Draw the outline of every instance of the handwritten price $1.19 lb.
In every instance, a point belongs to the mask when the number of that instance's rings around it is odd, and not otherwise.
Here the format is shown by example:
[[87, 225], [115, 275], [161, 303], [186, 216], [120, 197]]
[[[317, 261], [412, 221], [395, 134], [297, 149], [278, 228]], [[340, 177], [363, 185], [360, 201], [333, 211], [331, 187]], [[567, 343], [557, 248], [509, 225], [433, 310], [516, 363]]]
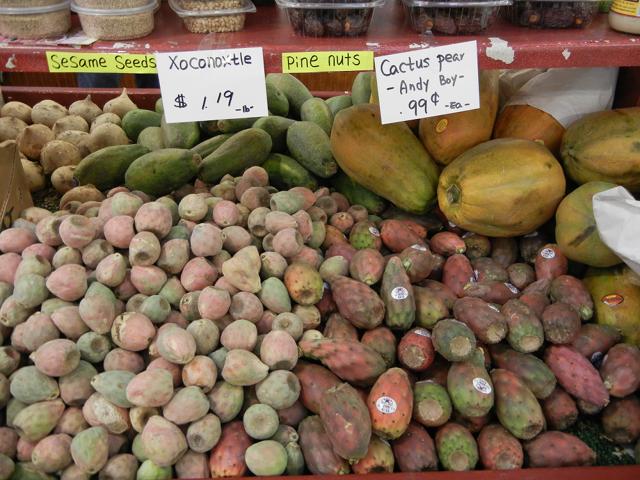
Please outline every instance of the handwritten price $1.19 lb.
[[[227, 107], [232, 107], [232, 104], [234, 96], [234, 92], [230, 90], [226, 90], [223, 92], [219, 92], [215, 99], [215, 104], [226, 104]], [[188, 108], [191, 105], [187, 102], [187, 98], [184, 94], [180, 94], [175, 97], [174, 107], [180, 109]], [[249, 112], [255, 107], [244, 105], [234, 110], [236, 111]], [[204, 110], [208, 108], [208, 96], [204, 96], [201, 105], [201, 110]]]

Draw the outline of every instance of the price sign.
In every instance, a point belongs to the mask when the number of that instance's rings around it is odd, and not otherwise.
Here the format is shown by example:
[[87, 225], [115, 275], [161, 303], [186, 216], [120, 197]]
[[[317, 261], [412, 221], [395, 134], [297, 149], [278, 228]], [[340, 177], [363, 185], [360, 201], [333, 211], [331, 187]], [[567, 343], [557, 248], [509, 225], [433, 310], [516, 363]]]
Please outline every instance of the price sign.
[[157, 53], [156, 57], [165, 116], [168, 123], [172, 123], [267, 116], [268, 112], [262, 48], [245, 48], [241, 49], [213, 50], [172, 53]]
[[479, 108], [479, 92], [477, 54], [477, 45], [474, 41], [417, 50], [398, 54], [376, 57], [375, 64], [382, 123], [386, 124], [471, 110]]
[[153, 55], [133, 54], [86, 53], [74, 52], [54, 52], [46, 52], [49, 72], [56, 73], [77, 73], [81, 72], [94, 73], [116, 73], [139, 74], [149, 74], [156, 73], [156, 61]]

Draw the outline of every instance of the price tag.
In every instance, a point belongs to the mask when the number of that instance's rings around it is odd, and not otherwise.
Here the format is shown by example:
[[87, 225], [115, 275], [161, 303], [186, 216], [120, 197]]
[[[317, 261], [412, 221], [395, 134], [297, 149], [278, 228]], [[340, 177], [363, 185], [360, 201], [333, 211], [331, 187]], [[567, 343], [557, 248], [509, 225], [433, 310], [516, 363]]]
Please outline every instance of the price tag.
[[268, 116], [265, 78], [262, 48], [244, 48], [240, 49], [208, 50], [176, 53], [157, 53], [156, 57], [166, 120], [171, 123]]
[[153, 55], [135, 54], [84, 53], [62, 52], [57, 52], [46, 52], [49, 72], [56, 73], [115, 73], [138, 74], [151, 74], [156, 73], [156, 60]]
[[363, 71], [368, 71], [373, 70], [374, 64], [374, 56], [372, 51], [324, 51], [320, 52], [306, 52], [282, 53], [282, 69], [283, 73], [303, 73], [326, 72]]
[[376, 57], [375, 64], [382, 123], [386, 124], [471, 110], [479, 108], [479, 92], [477, 54], [477, 41], [471, 41], [462, 43], [411, 51], [398, 54]]

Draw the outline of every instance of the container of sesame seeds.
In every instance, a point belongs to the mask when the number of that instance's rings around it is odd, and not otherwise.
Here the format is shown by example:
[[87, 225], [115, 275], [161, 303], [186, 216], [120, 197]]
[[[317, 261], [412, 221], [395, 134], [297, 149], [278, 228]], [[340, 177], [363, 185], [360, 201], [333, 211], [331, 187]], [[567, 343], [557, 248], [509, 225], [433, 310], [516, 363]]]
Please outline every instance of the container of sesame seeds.
[[255, 5], [249, 0], [169, 0], [170, 6], [183, 21], [186, 29], [193, 33], [215, 33], [234, 32], [244, 29], [246, 13], [254, 13], [256, 9]]
[[11, 38], [22, 39], [32, 39], [56, 37], [65, 34], [71, 27], [69, 0], [0, 0], [0, 35]]
[[87, 36], [101, 40], [129, 40], [143, 37], [151, 33], [154, 28], [154, 15], [157, 5], [157, 0], [72, 0], [71, 9], [78, 14], [82, 28]]

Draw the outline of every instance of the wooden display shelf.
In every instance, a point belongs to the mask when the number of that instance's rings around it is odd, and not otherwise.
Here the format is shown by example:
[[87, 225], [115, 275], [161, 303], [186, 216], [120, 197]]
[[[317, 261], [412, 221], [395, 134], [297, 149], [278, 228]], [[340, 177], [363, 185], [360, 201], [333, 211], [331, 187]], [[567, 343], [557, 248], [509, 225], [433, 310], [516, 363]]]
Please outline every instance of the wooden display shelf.
[[[419, 35], [412, 30], [406, 21], [401, 4], [398, 0], [388, 0], [387, 4], [376, 11], [368, 34], [360, 37], [331, 37], [313, 38], [296, 35], [290, 26], [285, 12], [274, 6], [259, 6], [257, 13], [247, 15], [246, 27], [241, 32], [203, 35], [189, 33], [168, 5], [164, 3], [156, 17], [156, 28], [152, 34], [141, 39], [123, 42], [97, 42], [90, 46], [81, 48], [63, 47], [32, 41], [15, 41], [0, 43], [0, 71], [43, 72], [48, 70], [45, 54], [49, 50], [72, 51], [89, 51], [107, 53], [147, 53], [242, 47], [264, 47], [265, 69], [269, 72], [281, 71], [281, 56], [283, 52], [325, 50], [373, 50], [377, 55], [402, 52], [415, 48], [441, 45], [477, 39], [480, 67], [487, 69], [509, 68], [587, 67], [604, 66], [640, 66], [640, 37], [616, 32], [609, 28], [606, 15], [598, 15], [587, 29], [532, 29], [515, 26], [500, 19], [482, 35], [468, 36]], [[504, 60], [506, 54], [513, 50], [513, 61]]]

